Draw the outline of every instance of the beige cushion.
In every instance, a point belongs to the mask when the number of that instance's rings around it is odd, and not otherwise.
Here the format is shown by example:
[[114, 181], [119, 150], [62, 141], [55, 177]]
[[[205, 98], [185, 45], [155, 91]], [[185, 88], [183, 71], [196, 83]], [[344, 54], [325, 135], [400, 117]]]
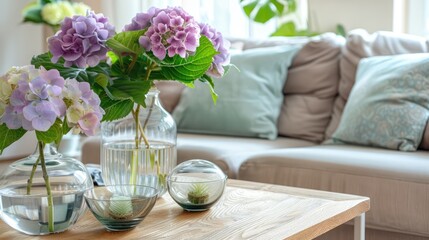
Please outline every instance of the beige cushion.
[[429, 177], [429, 151], [418, 151], [411, 154], [410, 153], [366, 147], [339, 145], [323, 145], [313, 147], [272, 150], [250, 157], [241, 165], [238, 175], [238, 179], [248, 180], [285, 185], [368, 196], [371, 200], [371, 209], [367, 214], [367, 226], [374, 228], [393, 231], [410, 232], [429, 237]]
[[164, 109], [171, 113], [177, 105], [179, 101], [182, 92], [185, 88], [185, 85], [181, 84], [180, 82], [174, 81], [158, 81], [154, 83], [156, 84], [156, 86], [160, 92], [159, 94], [159, 98], [162, 105]]
[[325, 138], [330, 138], [337, 127], [346, 102], [355, 81], [357, 66], [361, 58], [373, 56], [390, 55], [411, 53], [428, 52], [429, 48], [428, 42], [425, 38], [416, 36], [382, 31], [371, 34], [362, 29], [357, 29], [350, 32], [349, 33], [346, 44], [341, 55], [340, 64], [340, 71], [339, 94], [335, 101], [332, 118], [325, 133]]
[[276, 46], [289, 45], [302, 45], [308, 42], [310, 38], [306, 37], [283, 37], [275, 36], [277, 37], [263, 38], [253, 38], [249, 39], [237, 38], [233, 38], [229, 39], [232, 45], [233, 46], [239, 43], [241, 43], [242, 50], [246, 50], [256, 48], [260, 48]]
[[345, 39], [332, 33], [325, 33], [325, 34], [311, 38], [309, 42], [299, 51], [292, 64], [289, 70], [287, 80], [284, 89], [285, 96], [278, 124], [279, 135], [303, 139], [316, 142], [321, 142], [324, 138], [325, 130], [330, 120], [334, 100], [337, 93], [337, 86], [339, 79], [339, 58], [341, 51], [341, 47], [344, 45]]

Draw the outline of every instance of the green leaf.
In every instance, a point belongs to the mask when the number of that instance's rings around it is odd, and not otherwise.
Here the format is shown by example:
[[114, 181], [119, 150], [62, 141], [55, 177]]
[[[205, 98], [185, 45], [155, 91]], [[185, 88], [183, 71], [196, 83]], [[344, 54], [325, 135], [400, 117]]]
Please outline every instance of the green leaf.
[[291, 21], [290, 21], [281, 25], [275, 32], [270, 35], [273, 36], [295, 36], [296, 34], [296, 30], [295, 23]]
[[[134, 60], [132, 56], [127, 56], [123, 57], [118, 61], [114, 64], [112, 66], [111, 76], [115, 76], [121, 79], [127, 79], [132, 81], [141, 80], [145, 80], [146, 76], [147, 68], [152, 62], [148, 59], [148, 57], [142, 54], [141, 54], [137, 57], [138, 58]], [[134, 65], [133, 66], [130, 70], [129, 67], [132, 63]], [[136, 61], [133, 63], [131, 62]]]
[[101, 87], [106, 88], [108, 86], [109, 82], [109, 77], [104, 74], [98, 74], [96, 78], [95, 77], [95, 82], [101, 86]]
[[105, 113], [103, 117], [102, 121], [111, 121], [122, 118], [126, 116], [132, 111], [134, 104], [131, 100], [113, 100], [110, 98], [104, 93], [103, 92], [100, 96], [101, 103], [100, 106], [104, 109]]
[[285, 7], [284, 3], [277, 0], [270, 0], [270, 3], [274, 6], [275, 6], [276, 9], [278, 14], [282, 14], [284, 11]]
[[134, 102], [145, 107], [145, 102], [146, 96], [145, 96], [149, 91], [152, 85], [152, 81], [125, 81], [115, 80], [113, 85], [108, 88], [113, 95], [114, 96], [120, 98], [128, 98], [132, 100]]
[[46, 131], [37, 131], [36, 129], [36, 136], [38, 140], [43, 142], [45, 143], [49, 143], [56, 142], [60, 141], [63, 135], [62, 122], [60, 119], [57, 119], [53, 125]]
[[[295, 0], [287, 0], [287, 2], [280, 0], [265, 0], [263, 1], [259, 0], [241, 0], [240, 3], [246, 15], [251, 19], [256, 22], [261, 23], [265, 23], [270, 20], [274, 18], [283, 16], [285, 12], [290, 13], [296, 11], [296, 5]], [[284, 10], [287, 9], [287, 11]]]
[[67, 121], [67, 117], [65, 116], [63, 121], [62, 124], [62, 135], [65, 135], [72, 129], [68, 126]]
[[182, 85], [183, 84], [187, 87], [193, 89], [195, 88], [194, 82], [184, 83], [182, 81]]
[[287, 3], [288, 9], [287, 13], [291, 13], [296, 12], [297, 8], [296, 0], [287, 0]]
[[260, 23], [265, 23], [274, 17], [277, 16], [277, 12], [273, 9], [271, 4], [267, 3], [262, 5], [261, 5], [257, 12], [256, 13], [253, 18], [254, 21]]
[[2, 154], [3, 150], [10, 145], [21, 138], [26, 132], [27, 131], [22, 128], [16, 129], [10, 129], [5, 125], [7, 124], [1, 124], [0, 127], [0, 154]]
[[214, 104], [216, 104], [218, 98], [218, 94], [215, 92], [214, 88], [214, 84], [213, 80], [210, 76], [206, 75], [205, 75], [199, 79], [201, 80], [199, 81], [206, 83], [209, 87], [211, 93], [212, 99]]
[[248, 17], [251, 17], [251, 15], [254, 10], [258, 4], [258, 1], [252, 1], [240, 0], [240, 2], [245, 13]]
[[213, 60], [213, 58], [218, 52], [214, 48], [210, 40], [206, 36], [201, 36], [200, 41], [200, 45], [197, 49], [195, 54], [186, 58], [182, 58], [177, 55], [172, 58], [167, 58], [163, 61], [157, 63], [161, 66], [161, 71], [165, 78], [165, 80], [175, 80], [186, 83], [188, 82], [192, 82], [204, 75], [210, 66]]
[[54, 3], [60, 1], [58, 0], [39, 0], [41, 5], [42, 5], [42, 6], [47, 4], [50, 3]]
[[43, 23], [44, 23], [44, 21], [41, 15], [42, 6], [40, 5], [36, 2], [32, 2], [28, 4], [27, 4], [22, 11], [22, 14], [24, 18], [24, 22]]
[[345, 27], [341, 24], [337, 24], [336, 29], [336, 33], [341, 36], [346, 37], [347, 34], [346, 33]]
[[112, 64], [115, 64], [119, 58], [113, 51], [108, 51], [107, 54], [108, 58], [110, 59]]
[[31, 63], [37, 68], [41, 66], [48, 70], [55, 69], [59, 71], [61, 76], [66, 79], [69, 78], [73, 78], [81, 82], [87, 82], [92, 85], [93, 85], [98, 74], [102, 73], [107, 76], [110, 76], [110, 67], [107, 63], [101, 62], [95, 67], [89, 67], [85, 69], [74, 67], [64, 67], [64, 60], [60, 59], [56, 64], [51, 62], [52, 55], [48, 52], [43, 54], [32, 57]]
[[146, 30], [139, 30], [135, 31], [131, 31], [121, 32], [117, 34], [112, 38], [111, 38], [106, 42], [107, 46], [111, 49], [117, 54], [119, 55], [123, 55], [124, 53], [128, 53], [139, 54], [142, 50], [138, 41], [140, 36], [144, 34]]

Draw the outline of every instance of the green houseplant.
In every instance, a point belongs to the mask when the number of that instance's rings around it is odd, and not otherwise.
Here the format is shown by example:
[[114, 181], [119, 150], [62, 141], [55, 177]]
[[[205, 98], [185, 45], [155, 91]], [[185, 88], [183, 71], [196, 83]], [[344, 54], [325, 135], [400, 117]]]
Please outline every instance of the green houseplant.
[[[240, 4], [242, 7], [245, 14], [253, 21], [259, 23], [265, 23], [273, 19], [281, 20], [286, 17], [296, 14], [297, 10], [297, 0], [240, 0]], [[280, 23], [276, 30], [270, 36], [311, 36], [319, 34], [313, 31], [308, 27], [304, 29], [298, 29], [295, 20], [288, 20]], [[345, 30], [343, 25], [339, 24], [336, 27], [337, 34], [344, 36], [346, 35]]]

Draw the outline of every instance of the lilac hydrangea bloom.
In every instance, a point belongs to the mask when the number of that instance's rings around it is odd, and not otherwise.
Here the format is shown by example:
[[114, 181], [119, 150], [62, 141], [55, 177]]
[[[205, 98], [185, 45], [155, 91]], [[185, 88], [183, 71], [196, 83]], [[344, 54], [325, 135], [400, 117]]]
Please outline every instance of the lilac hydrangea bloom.
[[64, 114], [65, 110], [65, 105], [61, 98], [62, 89], [64, 85], [64, 79], [60, 76], [58, 71], [53, 69], [48, 71], [43, 68], [37, 70], [37, 73], [31, 68], [26, 67], [19, 70], [20, 74], [18, 75], [9, 75], [10, 79], [15, 78], [19, 75], [19, 79], [12, 81], [17, 81], [17, 84], [12, 84], [14, 87], [9, 99], [9, 105], [6, 107], [5, 112], [0, 121], [6, 124], [9, 129], [16, 129], [21, 127], [27, 130], [31, 130], [46, 131], [53, 125], [56, 119]]
[[[30, 122], [32, 127], [33, 128], [39, 131], [46, 131], [53, 125], [55, 121], [58, 116], [55, 110], [55, 106], [50, 102], [46, 100], [37, 100], [30, 103], [30, 104], [23, 108], [23, 114], [24, 118]], [[30, 128], [25, 130], [31, 130]]]
[[102, 60], [106, 59], [107, 48], [104, 43], [115, 34], [114, 28], [102, 14], [95, 14], [94, 12], [90, 12], [87, 16], [73, 16], [73, 18], [66, 17], [61, 25], [61, 30], [48, 39], [48, 46], [50, 51], [53, 55], [51, 61], [55, 63], [62, 57], [65, 61], [64, 66], [68, 67], [75, 65], [80, 68], [84, 68], [88, 66], [95, 66]]
[[199, 45], [200, 32], [200, 28], [197, 22], [187, 13], [181, 7], [170, 7], [165, 9], [151, 8], [149, 9], [148, 13], [139, 13], [132, 19], [132, 23], [125, 26], [123, 31], [130, 31], [134, 30], [147, 29], [144, 35], [141, 36], [139, 40], [140, 45], [147, 51], [152, 51], [153, 53], [158, 59], [162, 60], [167, 56], [171, 57], [178, 55], [184, 59], [188, 53], [193, 53]]
[[212, 43], [218, 54], [214, 56], [214, 59], [210, 67], [206, 73], [210, 76], [215, 77], [219, 77], [223, 76], [224, 72], [223, 66], [230, 64], [230, 55], [228, 51], [230, 46], [230, 42], [223, 38], [221, 33], [216, 31], [216, 30], [207, 24], [200, 24], [201, 34], [207, 37]]
[[15, 83], [9, 85], [12, 93], [8, 93], [7, 98], [4, 102], [7, 103], [4, 109], [4, 113], [0, 117], [0, 123], [5, 123], [9, 129], [15, 129], [22, 128], [26, 130], [30, 130], [47, 131], [55, 122], [58, 119], [64, 120], [65, 115], [66, 117], [68, 126], [72, 128], [74, 133], [78, 133], [82, 132], [89, 135], [93, 135], [98, 127], [105, 111], [100, 106], [100, 98], [90, 88], [88, 82], [79, 82], [74, 79], [66, 79], [62, 78], [57, 70], [53, 69], [48, 71], [43, 68], [37, 69], [25, 67], [17, 70], [11, 71], [15, 74], [8, 74], [0, 78], [3, 84], [11, 80]]

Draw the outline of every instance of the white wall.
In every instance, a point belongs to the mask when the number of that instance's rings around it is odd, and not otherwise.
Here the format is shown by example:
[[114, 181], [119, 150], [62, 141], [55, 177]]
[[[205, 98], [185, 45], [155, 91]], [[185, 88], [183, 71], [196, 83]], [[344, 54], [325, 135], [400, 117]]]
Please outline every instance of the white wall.
[[[43, 38], [43, 29], [41, 25], [27, 24], [22, 23], [21, 9], [31, 0], [22, 1], [4, 0], [0, 2], [0, 75], [3, 75], [10, 67], [26, 65], [30, 64], [32, 56], [43, 52], [45, 41]], [[28, 133], [24, 138], [7, 148], [0, 157], [0, 159], [11, 158], [28, 155], [34, 151], [36, 146], [36, 142], [34, 133]]]
[[2, 0], [0, 3], [0, 75], [3, 75], [10, 67], [30, 64], [31, 58], [32, 56], [43, 52], [43, 47], [46, 41], [43, 38], [42, 26], [28, 23], [22, 23], [22, 18], [21, 11], [26, 4], [32, 0], [24, 0], [17, 1], [11, 0]]
[[394, 0], [308, 0], [309, 12], [309, 22], [312, 29], [318, 32], [335, 31], [336, 24], [341, 24], [345, 27], [347, 31], [357, 28], [363, 28], [370, 32], [374, 32], [380, 30], [392, 31], [394, 29], [393, 22], [393, 18]]

